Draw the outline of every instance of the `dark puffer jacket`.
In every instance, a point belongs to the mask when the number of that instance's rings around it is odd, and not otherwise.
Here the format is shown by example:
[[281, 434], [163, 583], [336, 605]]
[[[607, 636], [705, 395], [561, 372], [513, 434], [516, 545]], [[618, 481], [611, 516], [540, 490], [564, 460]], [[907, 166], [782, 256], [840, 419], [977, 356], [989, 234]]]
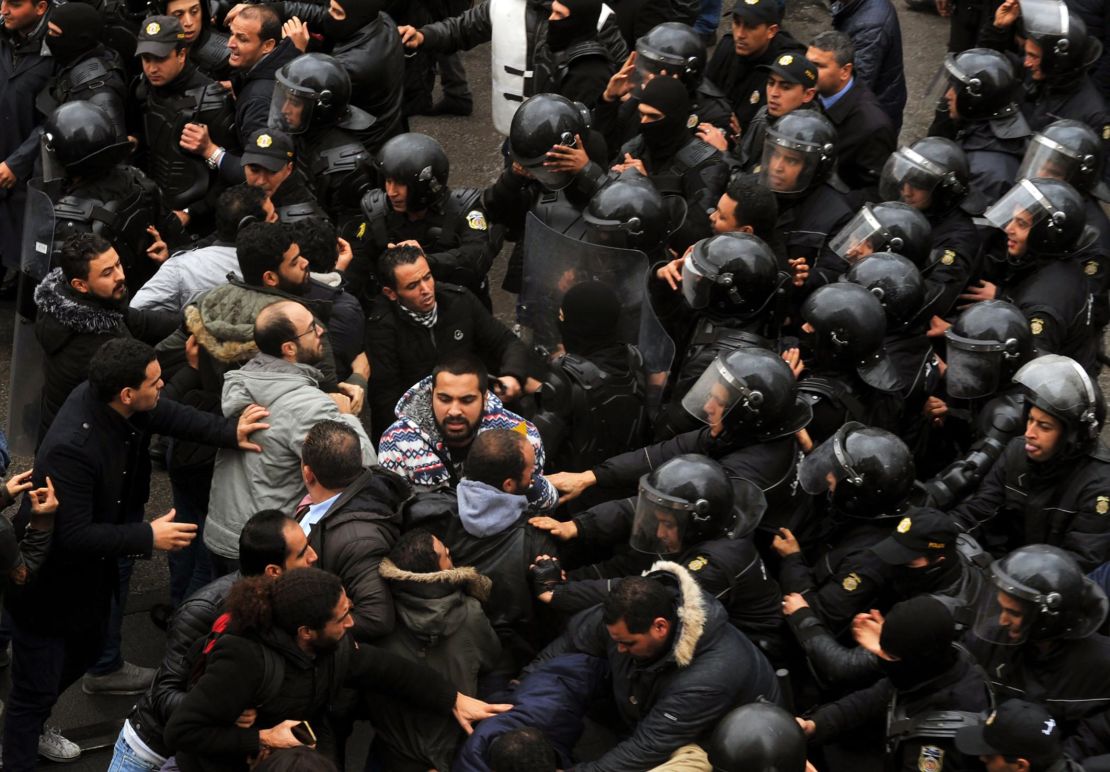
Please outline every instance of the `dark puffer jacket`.
[[896, 134], [900, 131], [907, 98], [907, 91], [903, 62], [901, 31], [897, 14], [890, 0], [839, 0], [832, 5], [833, 27], [849, 36], [855, 49], [854, 75], [858, 82], [865, 84], [875, 93], [879, 105], [890, 118]]

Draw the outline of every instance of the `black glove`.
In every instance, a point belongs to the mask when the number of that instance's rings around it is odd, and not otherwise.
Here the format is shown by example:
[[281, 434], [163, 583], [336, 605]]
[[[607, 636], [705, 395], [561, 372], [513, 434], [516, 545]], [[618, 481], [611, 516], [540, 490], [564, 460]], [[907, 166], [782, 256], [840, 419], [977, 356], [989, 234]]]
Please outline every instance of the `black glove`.
[[544, 558], [536, 561], [530, 569], [530, 576], [534, 595], [537, 597], [546, 592], [551, 591], [557, 586], [565, 583], [561, 566], [558, 560], [554, 558]]

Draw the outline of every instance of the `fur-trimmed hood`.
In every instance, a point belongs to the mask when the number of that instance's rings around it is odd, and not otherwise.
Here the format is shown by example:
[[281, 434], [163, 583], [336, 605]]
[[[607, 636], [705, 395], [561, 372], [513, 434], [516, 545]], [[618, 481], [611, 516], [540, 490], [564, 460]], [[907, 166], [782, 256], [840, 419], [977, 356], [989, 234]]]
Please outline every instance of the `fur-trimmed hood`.
[[434, 645], [457, 632], [467, 620], [469, 605], [476, 613], [480, 607], [476, 605], [488, 599], [493, 582], [470, 567], [459, 567], [444, 571], [417, 573], [399, 569], [388, 557], [379, 564], [379, 574], [389, 582], [398, 619], [405, 628], [429, 645]]
[[481, 602], [488, 601], [492, 586], [492, 580], [478, 572], [475, 568], [467, 566], [427, 573], [416, 573], [401, 569], [388, 558], [384, 558], [379, 565], [379, 572], [383, 579], [396, 583], [410, 583], [418, 585], [445, 585], [462, 591]]
[[53, 268], [34, 290], [34, 302], [39, 312], [52, 317], [63, 327], [75, 333], [88, 334], [100, 334], [111, 333], [126, 325], [125, 308], [114, 309], [93, 299], [84, 298], [71, 290], [65, 280], [62, 268]]
[[262, 309], [284, 299], [280, 295], [256, 290], [234, 283], [229, 283], [214, 288], [202, 294], [184, 309], [186, 327], [196, 338], [199, 344], [217, 361], [227, 364], [240, 364], [252, 358], [258, 351], [253, 339], [255, 318]]
[[679, 623], [672, 646], [671, 655], [679, 668], [686, 668], [693, 661], [697, 650], [711, 625], [704, 592], [686, 568], [672, 561], [656, 561], [645, 575], [651, 578], [660, 579], [676, 587], [678, 594], [677, 614]]

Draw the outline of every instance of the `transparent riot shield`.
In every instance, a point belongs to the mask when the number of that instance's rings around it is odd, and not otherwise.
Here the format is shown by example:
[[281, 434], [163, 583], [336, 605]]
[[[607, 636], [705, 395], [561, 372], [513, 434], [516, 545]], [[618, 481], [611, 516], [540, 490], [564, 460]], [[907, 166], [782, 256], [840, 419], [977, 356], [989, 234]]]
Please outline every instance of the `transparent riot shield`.
[[33, 455], [38, 438], [42, 391], [44, 386], [44, 353], [34, 333], [35, 315], [33, 297], [34, 289], [50, 270], [54, 233], [54, 205], [37, 177], [28, 183], [21, 251], [21, 269], [15, 318], [10, 378], [7, 433], [11, 450], [14, 454]]

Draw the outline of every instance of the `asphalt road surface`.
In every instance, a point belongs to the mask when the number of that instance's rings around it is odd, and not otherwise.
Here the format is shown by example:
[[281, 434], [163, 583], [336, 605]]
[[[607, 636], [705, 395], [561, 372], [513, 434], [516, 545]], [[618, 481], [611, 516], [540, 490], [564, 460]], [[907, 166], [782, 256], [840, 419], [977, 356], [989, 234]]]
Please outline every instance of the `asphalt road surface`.
[[[412, 128], [433, 135], [443, 144], [452, 162], [451, 184], [484, 187], [494, 180], [502, 165], [500, 147], [502, 139], [493, 129], [490, 118], [489, 45], [465, 53], [464, 59], [475, 100], [475, 114], [469, 118], [414, 118]], [[135, 699], [130, 697], [88, 697], [76, 685], [63, 695], [49, 722], [85, 749], [82, 759], [65, 767], [75, 770], [106, 770], [119, 728]], [[924, 104], [923, 95], [942, 58], [947, 37], [947, 22], [932, 14], [909, 11], [899, 0], [894, 0], [902, 23], [906, 74], [910, 95], [902, 137], [905, 143], [923, 135], [931, 117], [930, 105]], [[151, 560], [137, 563], [132, 581], [124, 632], [124, 649], [127, 659], [142, 666], [158, 666], [165, 635], [148, 620], [150, 606], [168, 599], [168, 577], [165, 556], [160, 554]], [[828, 8], [811, 0], [788, 0], [786, 28], [802, 42], [830, 26]], [[6, 422], [9, 379], [1, 374], [20, 376], [19, 363], [11, 363], [11, 334], [14, 303], [0, 303], [0, 413]], [[494, 305], [500, 319], [512, 323], [513, 297], [499, 290], [507, 251], [493, 266]], [[155, 472], [148, 512], [156, 517], [171, 507], [168, 479], [163, 472]], [[367, 740], [365, 731], [358, 733], [349, 751], [350, 768], [359, 768]], [[0, 698], [8, 694], [8, 672], [0, 670]], [[27, 468], [30, 459], [17, 458], [12, 471]], [[58, 766], [43, 762], [42, 768]], [[721, 30], [727, 32], [727, 17]]]

